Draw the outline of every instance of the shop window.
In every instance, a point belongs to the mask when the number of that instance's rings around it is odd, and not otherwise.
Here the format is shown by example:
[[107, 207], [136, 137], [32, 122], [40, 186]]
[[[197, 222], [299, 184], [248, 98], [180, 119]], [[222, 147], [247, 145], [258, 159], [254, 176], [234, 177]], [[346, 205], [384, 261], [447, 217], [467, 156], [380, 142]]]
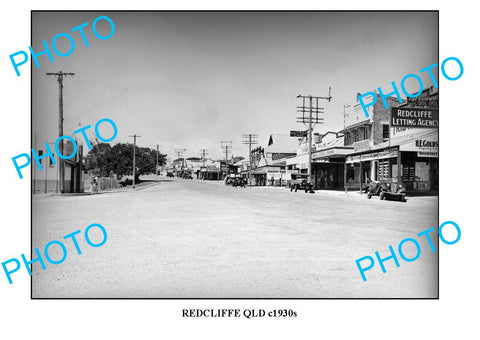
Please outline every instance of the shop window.
[[389, 125], [387, 124], [383, 124], [383, 141], [387, 141], [389, 138]]
[[360, 141], [359, 140], [359, 133], [358, 129], [355, 129], [354, 132], [354, 142]]
[[377, 172], [378, 170], [377, 176], [378, 180], [388, 180], [390, 177], [390, 164], [389, 159], [383, 159], [385, 160], [380, 160], [378, 161], [378, 165]]
[[368, 140], [369, 138], [369, 128], [367, 125], [364, 129], [364, 134], [363, 138], [364, 140]]
[[[43, 150], [38, 150], [38, 155], [40, 159], [41, 157], [43, 154]], [[44, 165], [42, 163], [43, 159], [41, 159], [39, 161], [40, 165]]]
[[344, 145], [346, 146], [350, 145], [350, 134], [349, 132], [345, 132], [344, 137]]
[[404, 163], [402, 171], [402, 180], [405, 182], [411, 182], [415, 181], [415, 166], [409, 165], [405, 165]]

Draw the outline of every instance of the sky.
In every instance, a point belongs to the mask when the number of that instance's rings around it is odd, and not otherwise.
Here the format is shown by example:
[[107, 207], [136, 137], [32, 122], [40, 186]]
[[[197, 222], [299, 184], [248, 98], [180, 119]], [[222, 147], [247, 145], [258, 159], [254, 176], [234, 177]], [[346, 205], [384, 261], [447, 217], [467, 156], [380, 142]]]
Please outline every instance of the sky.
[[[134, 141], [129, 135], [138, 134], [137, 145], [154, 148], [158, 143], [162, 153], [166, 153], [170, 159], [176, 159], [174, 149], [187, 149], [184, 157], [199, 157], [201, 149], [206, 148], [212, 158], [222, 158], [221, 141], [233, 141], [233, 155], [247, 157], [248, 147], [242, 144], [242, 134], [257, 133], [260, 145], [265, 146], [270, 134], [306, 129], [296, 119], [297, 95], [327, 96], [331, 86], [332, 101], [324, 103], [324, 124], [316, 126], [316, 132], [338, 131], [343, 128], [343, 105], [355, 103], [357, 93], [363, 93], [380, 87], [390, 93], [392, 80], [398, 84], [405, 75], [414, 73], [422, 77], [425, 87], [433, 85], [430, 76], [418, 70], [438, 62], [438, 13], [428, 12], [212, 12], [33, 12], [32, 17], [32, 48], [40, 53], [44, 39], [51, 48], [53, 36], [69, 31], [75, 43], [74, 51], [67, 57], [54, 56], [54, 63], [45, 55], [38, 57], [40, 68], [32, 67], [32, 141], [36, 137], [38, 149], [45, 141], [54, 142], [58, 136], [58, 85], [54, 77], [44, 75], [48, 72], [73, 72], [76, 76], [64, 78], [64, 134], [71, 134], [81, 126], [92, 125], [104, 117], [114, 120], [118, 128], [118, 135], [112, 143]], [[92, 22], [101, 15], [109, 16], [115, 24], [115, 34], [108, 40], [97, 39], [92, 30]], [[89, 46], [85, 45], [79, 33], [69, 30], [86, 22], [90, 23], [84, 29]], [[70, 48], [68, 40], [62, 37], [57, 40], [57, 49], [65, 54]], [[100, 35], [108, 35], [111, 27], [102, 19], [96, 27]], [[414, 93], [418, 86], [415, 82], [407, 82], [407, 89]]]

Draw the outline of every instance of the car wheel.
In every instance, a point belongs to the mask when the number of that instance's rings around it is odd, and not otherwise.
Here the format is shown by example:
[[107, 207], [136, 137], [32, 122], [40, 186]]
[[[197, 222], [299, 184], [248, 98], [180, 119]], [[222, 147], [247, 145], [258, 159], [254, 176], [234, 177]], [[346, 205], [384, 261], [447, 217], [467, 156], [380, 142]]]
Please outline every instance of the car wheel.
[[368, 193], [367, 198], [370, 199], [371, 199], [372, 196], [371, 193]]
[[381, 191], [379, 197], [380, 195], [380, 200], [384, 200], [385, 197], [383, 191]]

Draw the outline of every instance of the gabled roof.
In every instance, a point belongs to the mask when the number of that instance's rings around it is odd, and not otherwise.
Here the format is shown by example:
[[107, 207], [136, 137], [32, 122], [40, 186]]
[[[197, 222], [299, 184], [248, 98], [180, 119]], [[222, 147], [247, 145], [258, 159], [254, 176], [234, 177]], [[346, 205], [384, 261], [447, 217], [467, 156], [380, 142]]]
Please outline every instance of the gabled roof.
[[248, 160], [242, 159], [238, 161], [233, 164], [235, 166], [241, 166], [245, 163], [248, 163]]
[[343, 135], [336, 138], [325, 144], [326, 149], [327, 148], [329, 147], [344, 146], [344, 137]]
[[269, 138], [268, 145], [265, 149], [265, 153], [296, 153], [298, 146], [298, 138], [292, 137], [288, 134], [271, 134]]

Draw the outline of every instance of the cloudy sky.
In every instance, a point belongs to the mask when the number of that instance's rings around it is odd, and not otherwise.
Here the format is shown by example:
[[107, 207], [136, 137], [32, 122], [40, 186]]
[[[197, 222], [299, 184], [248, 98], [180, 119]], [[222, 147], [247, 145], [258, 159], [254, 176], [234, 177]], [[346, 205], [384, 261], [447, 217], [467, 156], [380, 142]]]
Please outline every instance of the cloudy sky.
[[[38, 51], [43, 50], [42, 39], [50, 45], [55, 34], [69, 31], [78, 25], [88, 22], [85, 32], [90, 45], [86, 47], [78, 32], [71, 34], [75, 41], [75, 49], [69, 57], [57, 57], [52, 64], [45, 55], [39, 57], [40, 68], [32, 67], [32, 107], [33, 137], [37, 136], [37, 143], [52, 142], [58, 137], [58, 85], [53, 77], [46, 76], [45, 72], [74, 72], [76, 76], [65, 78], [64, 99], [65, 134], [70, 134], [81, 125], [94, 124], [104, 116], [113, 119], [118, 127], [118, 135], [114, 142], [132, 142], [131, 134], [142, 135], [136, 142], [141, 146], [162, 145], [160, 149], [171, 157], [175, 148], [187, 148], [186, 156], [199, 156], [201, 148], [208, 148], [212, 157], [222, 157], [220, 146], [222, 140], [233, 140], [233, 154], [247, 156], [247, 147], [241, 143], [243, 133], [257, 133], [261, 144], [265, 144], [270, 133], [287, 133], [291, 130], [301, 130], [303, 126], [295, 120], [298, 94], [325, 96], [332, 87], [332, 103], [325, 103], [325, 125], [316, 127], [318, 132], [337, 131], [343, 127], [343, 104], [354, 103], [356, 94], [382, 87], [389, 92], [391, 80], [399, 83], [402, 78], [438, 61], [438, 13], [384, 12], [317, 12], [285, 13], [159, 12], [71, 12], [59, 13], [37, 12], [32, 14], [32, 48]], [[110, 16], [115, 25], [115, 34], [108, 41], [94, 37], [91, 26], [95, 18], [102, 15]], [[69, 51], [69, 41], [61, 37], [56, 43], [61, 52]], [[102, 20], [97, 27], [101, 34], [108, 34], [110, 27]], [[432, 84], [427, 74], [421, 75], [426, 87]], [[407, 83], [414, 93], [416, 86]]]

